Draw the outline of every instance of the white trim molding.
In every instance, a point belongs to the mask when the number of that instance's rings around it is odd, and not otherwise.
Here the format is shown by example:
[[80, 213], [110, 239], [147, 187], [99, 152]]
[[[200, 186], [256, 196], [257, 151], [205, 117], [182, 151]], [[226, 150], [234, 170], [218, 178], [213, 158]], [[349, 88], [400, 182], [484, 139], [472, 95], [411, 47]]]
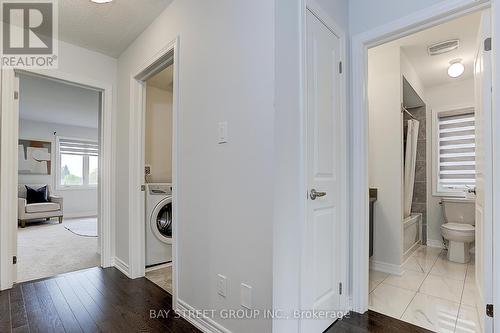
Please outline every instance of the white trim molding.
[[114, 257], [112, 261], [112, 266], [116, 268], [128, 277], [130, 278], [129, 267], [124, 261], [117, 257]]
[[378, 261], [372, 260], [370, 260], [370, 270], [373, 270], [389, 274], [401, 276], [404, 272], [401, 265], [397, 265]]
[[15, 73], [42, 77], [71, 84], [100, 92], [100, 128], [99, 185], [99, 202], [98, 215], [100, 219], [99, 227], [100, 243], [101, 267], [110, 267], [114, 256], [115, 204], [114, 200], [115, 186], [115, 176], [114, 178], [116, 145], [115, 134], [115, 111], [113, 107], [113, 88], [111, 84], [56, 70], [15, 70], [3, 69], [2, 74], [2, 110], [1, 137], [0, 184], [1, 188], [0, 201], [0, 289], [7, 289], [12, 287], [16, 277], [16, 271], [12, 261], [12, 255], [16, 253], [16, 237], [17, 233], [16, 224], [12, 222], [17, 220], [17, 191], [18, 179], [17, 174], [18, 116], [14, 96], [16, 78]]
[[210, 318], [201, 313], [201, 315], [192, 315], [198, 313], [196, 309], [179, 298], [177, 302], [176, 312], [181, 316], [187, 321], [197, 328], [203, 332], [210, 333], [232, 333], [231, 331], [221, 325]]
[[441, 240], [439, 240], [427, 239], [427, 246], [430, 247], [439, 248], [443, 249], [444, 247], [443, 241]]
[[18, 100], [14, 98], [14, 92], [18, 90], [18, 81], [12, 69], [3, 69], [1, 72], [1, 82], [0, 135], [0, 290], [10, 289], [16, 279], [16, 270], [13, 264], [13, 256], [17, 254], [17, 236], [17, 224], [18, 214], [17, 210], [18, 164], [17, 152], [18, 142], [18, 124], [19, 120], [18, 107]]
[[141, 277], [145, 275], [145, 235], [144, 220], [145, 216], [144, 195], [140, 188], [144, 183], [144, 144], [145, 130], [144, 114], [146, 105], [145, 92], [145, 81], [150, 76], [160, 71], [173, 61], [173, 108], [172, 163], [172, 232], [172, 272], [173, 308], [176, 308], [178, 293], [178, 264], [179, 258], [177, 241], [178, 237], [177, 221], [179, 220], [178, 203], [180, 186], [179, 181], [180, 166], [178, 151], [180, 146], [180, 129], [181, 113], [179, 109], [179, 52], [180, 36], [159, 50], [159, 51], [151, 58], [133, 72], [130, 78], [130, 115], [129, 137], [131, 138], [129, 146], [129, 165], [130, 169], [129, 200], [129, 270], [131, 278]]
[[368, 190], [369, 186], [368, 169], [368, 112], [367, 89], [367, 73], [368, 49], [412, 34], [448, 21], [461, 16], [487, 8], [492, 4], [494, 0], [445, 0], [409, 15], [400, 18], [388, 23], [353, 36], [351, 46], [352, 63], [351, 70], [352, 75], [351, 88], [352, 115], [350, 128], [351, 132], [351, 159], [350, 164], [351, 196], [351, 217], [352, 229], [351, 244], [356, 244], [352, 249], [352, 288], [353, 310], [360, 313], [368, 311], [368, 282], [369, 268], [368, 247], [369, 205]]

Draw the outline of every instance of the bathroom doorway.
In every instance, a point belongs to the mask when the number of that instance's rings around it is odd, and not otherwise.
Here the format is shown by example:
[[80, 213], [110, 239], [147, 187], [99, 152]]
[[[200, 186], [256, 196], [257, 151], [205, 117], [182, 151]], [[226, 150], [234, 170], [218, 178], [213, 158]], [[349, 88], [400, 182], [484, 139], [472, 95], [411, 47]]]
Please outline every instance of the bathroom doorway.
[[491, 134], [485, 124], [491, 124], [491, 106], [485, 102], [491, 94], [485, 87], [491, 84], [490, 55], [487, 43], [490, 28], [489, 9], [461, 16], [390, 42], [368, 49], [368, 107], [369, 147], [368, 168], [371, 204], [368, 303], [369, 309], [433, 331], [483, 331], [487, 324], [485, 309], [490, 286], [485, 276], [492, 276], [484, 266], [491, 261], [487, 229], [491, 227], [491, 215], [486, 216], [491, 208], [491, 191], [481, 179], [490, 179], [491, 154], [490, 149]]

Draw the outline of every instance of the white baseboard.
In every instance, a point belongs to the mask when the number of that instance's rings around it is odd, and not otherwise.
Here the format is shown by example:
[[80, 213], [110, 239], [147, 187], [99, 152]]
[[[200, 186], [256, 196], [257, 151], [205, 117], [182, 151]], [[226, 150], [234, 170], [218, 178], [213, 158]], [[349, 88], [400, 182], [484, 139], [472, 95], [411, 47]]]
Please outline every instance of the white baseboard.
[[95, 217], [97, 216], [97, 212], [93, 211], [89, 211], [85, 212], [74, 212], [64, 213], [64, 219], [82, 218], [87, 217]]
[[114, 257], [112, 260], [112, 266], [115, 267], [128, 277], [130, 278], [129, 267], [124, 261], [117, 257]]
[[232, 332], [216, 322], [211, 318], [204, 316], [191, 316], [186, 314], [192, 313], [196, 313], [196, 309], [180, 299], [178, 299], [177, 302], [177, 309], [176, 309], [181, 316], [190, 323], [197, 328], [206, 333], [232, 333]]
[[444, 248], [442, 240], [436, 240], [428, 239], [427, 242], [427, 246], [432, 247], [440, 248]]
[[370, 260], [370, 269], [373, 270], [395, 275], [401, 276], [403, 274], [403, 270], [401, 266], [401, 265], [390, 264], [388, 263], [372, 260]]
[[150, 267], [146, 268], [145, 271], [146, 273], [157, 270], [169, 267], [172, 267], [173, 263], [172, 262], [168, 262], [168, 263], [163, 264]]

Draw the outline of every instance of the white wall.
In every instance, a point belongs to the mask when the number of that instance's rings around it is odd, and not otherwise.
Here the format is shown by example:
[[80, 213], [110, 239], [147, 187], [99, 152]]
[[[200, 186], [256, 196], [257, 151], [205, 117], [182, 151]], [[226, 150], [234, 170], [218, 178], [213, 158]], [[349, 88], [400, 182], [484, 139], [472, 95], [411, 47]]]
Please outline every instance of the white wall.
[[410, 62], [407, 57], [404, 51], [401, 48], [401, 74], [405, 77], [408, 82], [423, 101], [426, 102], [424, 85], [419, 76], [416, 70]]
[[350, 30], [352, 35], [367, 31], [374, 28], [413, 13], [417, 11], [445, 1], [446, 0], [426, 0], [412, 1], [390, 0], [380, 0], [376, 1], [368, 0], [349, 0], [349, 20]]
[[[273, 183], [274, 137], [274, 2], [266, 0], [246, 1], [211, 1], [175, 0], [119, 58], [119, 86], [118, 141], [121, 147], [118, 151], [117, 202], [128, 203], [128, 137], [130, 102], [130, 77], [139, 66], [180, 35], [179, 64], [179, 107], [180, 113], [179, 180], [179, 201], [178, 212], [181, 219], [178, 224], [179, 268], [179, 299], [198, 309], [240, 309], [239, 285], [243, 282], [253, 287], [253, 304], [255, 308], [266, 309], [272, 307], [272, 250], [273, 192], [269, 190]], [[128, 264], [128, 223], [144, 223], [128, 220], [128, 209], [118, 209], [117, 214], [117, 256]], [[271, 320], [216, 320], [233, 332], [271, 332]], [[228, 296], [224, 298], [217, 295], [217, 273], [227, 276], [229, 283]], [[221, 145], [217, 143], [218, 125], [220, 121], [228, 121], [229, 143]]]
[[[427, 113], [427, 119], [428, 127], [427, 140], [430, 144], [428, 154], [431, 154], [432, 145], [432, 129], [431, 125], [432, 117], [432, 109], [451, 109], [466, 106], [475, 106], [474, 93], [474, 79], [470, 79], [451, 81], [449, 84], [431, 87], [426, 87], [425, 91], [428, 104]], [[442, 208], [440, 204], [441, 197], [437, 196], [433, 196], [431, 192], [428, 197], [428, 239], [436, 243], [441, 243], [442, 241], [440, 226], [445, 222], [442, 214]], [[431, 157], [429, 157], [428, 182], [428, 188], [432, 192], [432, 181], [431, 172], [434, 165]]]
[[369, 179], [370, 187], [378, 188], [378, 197], [374, 209], [374, 253], [372, 260], [379, 262], [400, 266], [401, 262], [402, 248], [402, 231], [403, 163], [401, 100], [402, 85], [401, 68], [401, 56], [400, 47], [391, 43], [368, 50], [368, 93], [369, 115]]
[[148, 178], [148, 181], [154, 183], [164, 182], [168, 183], [172, 181], [172, 108], [173, 102], [172, 95], [172, 91], [162, 90], [148, 84], [146, 92], [146, 112], [145, 151], [145, 164], [151, 165], [151, 174]]
[[19, 130], [19, 135], [20, 139], [33, 139], [52, 142], [52, 154], [51, 175], [19, 175], [19, 184], [49, 184], [53, 193], [64, 197], [64, 214], [65, 218], [88, 216], [93, 216], [97, 215], [97, 189], [65, 190], [58, 191], [55, 186], [55, 177], [56, 167], [55, 162], [56, 158], [55, 153], [55, 137], [53, 133], [56, 132], [58, 136], [62, 136], [94, 140], [98, 141], [98, 130], [95, 128], [91, 128], [42, 122], [20, 119]]

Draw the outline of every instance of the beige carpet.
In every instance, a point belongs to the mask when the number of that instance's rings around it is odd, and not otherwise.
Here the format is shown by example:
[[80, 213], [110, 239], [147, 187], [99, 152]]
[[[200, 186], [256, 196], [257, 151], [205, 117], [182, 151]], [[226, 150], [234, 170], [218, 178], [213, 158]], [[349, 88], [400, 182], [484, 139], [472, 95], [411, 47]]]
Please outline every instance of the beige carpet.
[[[17, 282], [27, 281], [83, 269], [100, 265], [100, 257], [97, 252], [98, 238], [79, 236], [65, 229], [64, 224], [59, 224], [55, 218], [52, 222], [41, 222], [27, 223], [25, 228], [18, 228], [18, 245]], [[74, 219], [64, 221], [74, 221]]]
[[172, 267], [170, 266], [171, 267], [166, 267], [146, 272], [146, 273], [145, 277], [149, 280], [157, 285], [169, 293], [172, 294]]

